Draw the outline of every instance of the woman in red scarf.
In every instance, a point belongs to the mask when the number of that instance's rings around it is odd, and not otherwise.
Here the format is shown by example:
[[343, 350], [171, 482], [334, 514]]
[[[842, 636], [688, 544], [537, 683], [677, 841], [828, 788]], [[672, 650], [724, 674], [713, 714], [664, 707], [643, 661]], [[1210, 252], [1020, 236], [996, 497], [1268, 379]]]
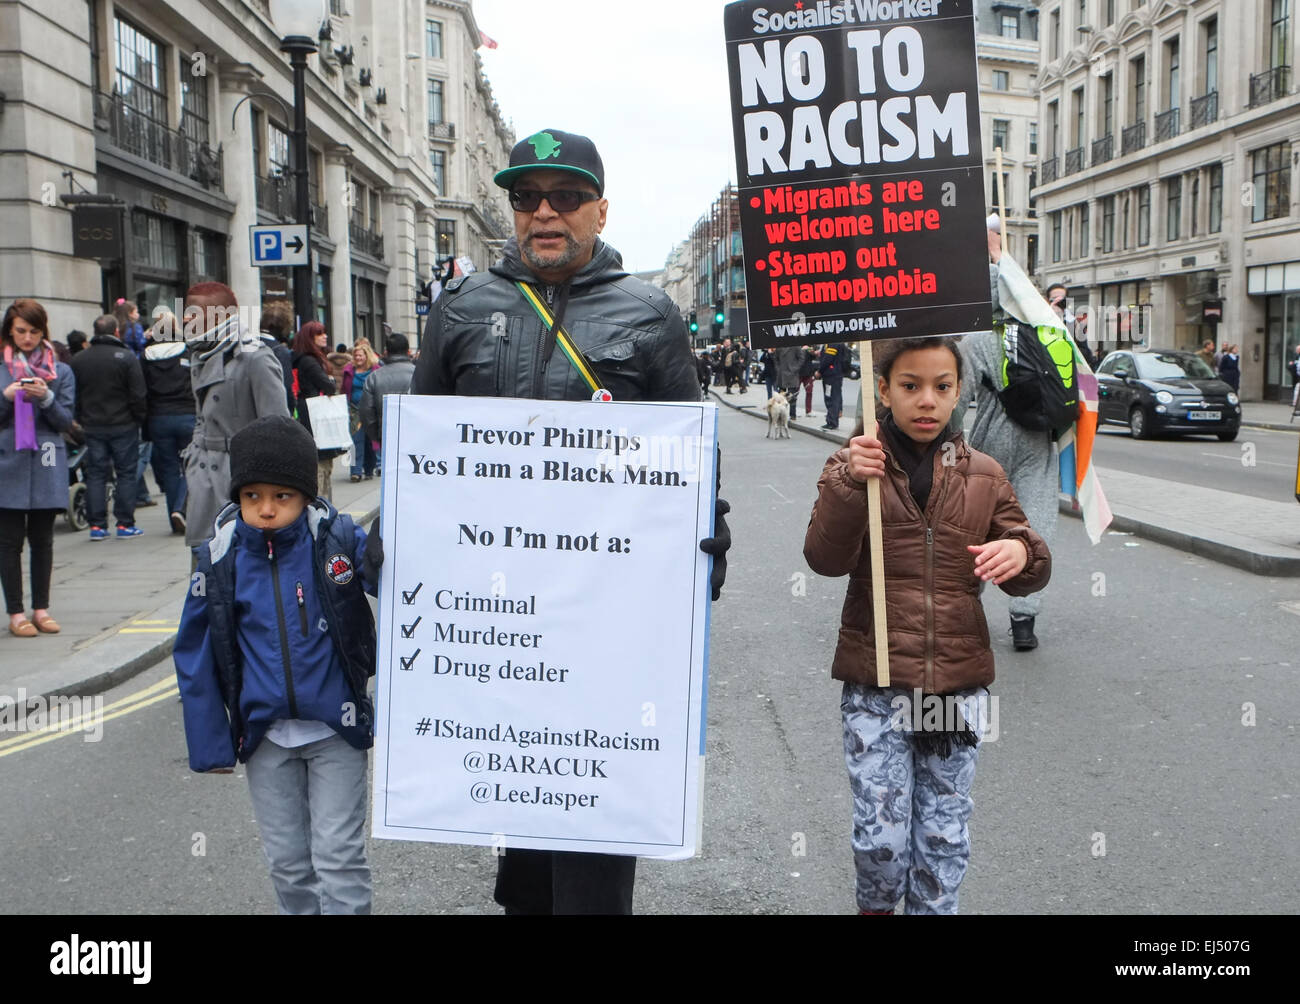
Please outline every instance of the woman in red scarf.
[[[18, 637], [36, 637], [38, 633], [56, 633], [61, 629], [48, 611], [53, 552], [53, 527], [56, 517], [68, 506], [68, 478], [65, 442], [60, 434], [74, 423], [75, 383], [71, 368], [58, 361], [49, 339], [48, 317], [43, 307], [33, 299], [17, 299], [6, 309], [0, 328], [0, 579], [10, 619], [9, 632]], [[25, 542], [30, 545], [33, 618], [29, 621], [24, 612], [21, 558]]]

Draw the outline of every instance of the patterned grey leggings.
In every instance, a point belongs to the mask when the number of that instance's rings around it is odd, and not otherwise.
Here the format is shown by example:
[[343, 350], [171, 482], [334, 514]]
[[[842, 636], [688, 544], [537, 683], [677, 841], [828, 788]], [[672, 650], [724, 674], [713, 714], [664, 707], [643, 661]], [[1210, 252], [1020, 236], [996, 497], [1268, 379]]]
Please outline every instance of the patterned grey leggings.
[[[974, 805], [970, 795], [979, 748], [957, 746], [948, 758], [916, 754], [910, 742], [912, 691], [845, 684], [842, 695], [845, 755], [854, 799], [852, 846], [855, 860], [857, 905], [861, 911], [892, 911], [903, 897], [907, 914], [956, 914], [959, 889], [966, 871], [970, 851], [968, 823]], [[960, 700], [967, 723], [983, 738], [981, 702], [988, 700], [985, 688], [971, 688], [952, 695]]]

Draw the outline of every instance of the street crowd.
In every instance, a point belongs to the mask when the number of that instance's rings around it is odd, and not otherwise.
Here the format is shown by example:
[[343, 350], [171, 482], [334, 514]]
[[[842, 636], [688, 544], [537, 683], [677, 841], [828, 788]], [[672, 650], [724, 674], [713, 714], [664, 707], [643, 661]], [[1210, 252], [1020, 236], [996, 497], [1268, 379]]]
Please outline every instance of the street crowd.
[[[213, 518], [228, 501], [228, 442], [240, 429], [264, 415], [295, 416], [310, 431], [310, 398], [340, 395], [346, 403], [352, 446], [318, 452], [318, 492], [329, 499], [336, 457], [351, 453], [351, 481], [371, 479], [379, 468], [381, 397], [407, 391], [415, 369], [405, 335], [388, 333], [383, 360], [366, 339], [328, 351], [329, 332], [315, 320], [294, 331], [292, 310], [284, 300], [267, 302], [256, 331], [246, 324], [232, 291], [221, 283], [202, 283], [188, 291], [183, 320], [161, 308], [147, 329], [134, 302], [123, 300], [92, 322], [90, 338], [75, 329], [63, 340], [52, 339], [46, 311], [38, 301], [21, 298], [7, 306], [0, 329], [5, 364], [0, 369], [0, 570], [11, 635], [28, 639], [62, 630], [49, 609], [55, 520], [71, 510], [79, 523], [83, 514], [91, 541], [139, 538], [136, 509], [157, 505], [144, 476], [151, 467], [175, 532], [195, 548], [211, 535]], [[31, 617], [24, 602], [21, 562], [25, 544], [29, 550]], [[71, 488], [84, 484], [83, 502], [76, 504]]]
[[843, 343], [761, 350], [756, 359], [748, 340], [742, 338], [734, 345], [728, 336], [717, 346], [699, 352], [696, 365], [702, 392], [707, 396], [711, 386], [725, 386], [725, 394], [733, 394], [732, 387], [737, 385], [739, 395], [748, 393], [749, 382], [763, 381], [768, 399], [779, 391], [788, 401], [790, 421], [797, 421], [799, 411], [798, 400], [802, 391], [805, 418], [812, 417], [814, 386], [818, 379], [822, 380], [826, 422], [821, 429], [838, 430], [843, 407], [843, 385], [851, 360], [851, 349]]
[[[48, 611], [52, 519], [67, 506], [69, 442], [85, 442], [91, 540], [134, 537], [144, 451], [150, 449], [174, 529], [186, 536], [203, 589], [188, 589], [174, 653], [191, 770], [224, 775], [243, 764], [279, 911], [290, 914], [371, 912], [371, 878], [365, 851], [368, 756], [374, 725], [368, 682], [376, 670], [376, 633], [368, 596], [376, 596], [385, 543], [331, 506], [330, 475], [338, 450], [312, 431], [312, 399], [342, 394], [351, 411], [354, 480], [372, 476], [381, 455], [379, 404], [387, 393], [697, 403], [713, 384], [747, 393], [752, 352], [745, 341], [693, 357], [682, 317], [667, 295], [628, 274], [617, 251], [601, 239], [609, 207], [603, 162], [590, 138], [550, 128], [520, 141], [496, 179], [514, 210], [515, 234], [489, 271], [451, 278], [432, 307], [416, 361], [400, 333], [388, 336], [383, 360], [362, 342], [345, 355], [328, 354], [329, 332], [315, 321], [293, 329], [286, 306], [270, 303], [256, 326], [246, 323], [229, 286], [204, 282], [187, 291], [183, 319], [160, 319], [146, 332], [129, 302], [94, 321], [91, 342], [64, 361], [39, 303], [19, 299], [6, 310], [0, 337], [0, 566], [12, 633], [24, 638], [59, 629]], [[955, 913], [970, 854], [971, 794], [994, 658], [979, 592], [990, 583], [1008, 593], [1014, 649], [1032, 651], [1041, 591], [1049, 579], [1058, 499], [1052, 425], [1012, 420], [997, 391], [1006, 367], [996, 330], [965, 338], [895, 339], [877, 354], [878, 429], [868, 436], [864, 419], [824, 465], [803, 551], [814, 572], [848, 579], [831, 676], [840, 681], [845, 760], [853, 797], [852, 848], [858, 913]], [[508, 914], [631, 913], [636, 857], [511, 848], [499, 858], [494, 898]], [[769, 394], [804, 395], [806, 418], [818, 376], [826, 396], [826, 428], [837, 428], [850, 349], [839, 344], [766, 350], [759, 361]], [[876, 634], [867, 487], [880, 484], [888, 638]], [[711, 598], [721, 597], [731, 541], [726, 500], [715, 500], [714, 534], [697, 545], [711, 560]], [[961, 713], [898, 726], [897, 702], [918, 693], [951, 701]], [[996, 328], [1011, 317], [998, 303], [1009, 263], [991, 232], [988, 251]], [[25, 538], [31, 549], [32, 619], [25, 616], [20, 564]], [[1053, 334], [1061, 317], [1035, 294], [1046, 314], [1019, 319]], [[891, 682], [877, 686], [875, 651], [888, 645]], [[978, 412], [968, 442], [960, 423], [972, 399]], [[109, 475], [117, 480], [112, 524], [105, 509]], [[171, 334], [198, 319], [198, 335], [178, 341]], [[538, 336], [501, 338], [502, 327]]]

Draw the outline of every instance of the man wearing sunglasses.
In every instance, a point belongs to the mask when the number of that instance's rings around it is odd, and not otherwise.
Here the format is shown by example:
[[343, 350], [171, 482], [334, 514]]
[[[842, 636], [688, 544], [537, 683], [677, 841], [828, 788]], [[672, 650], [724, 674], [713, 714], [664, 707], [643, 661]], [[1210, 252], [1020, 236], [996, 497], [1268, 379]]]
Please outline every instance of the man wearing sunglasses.
[[[592, 401], [592, 386], [556, 347], [556, 331], [562, 327], [581, 351], [599, 383], [617, 401], [700, 401], [701, 387], [681, 315], [667, 294], [627, 274], [617, 251], [599, 238], [608, 217], [603, 162], [590, 138], [548, 128], [515, 145], [508, 166], [495, 176], [496, 184], [509, 192], [516, 234], [504, 247], [502, 258], [487, 271], [453, 279], [431, 309], [410, 393], [514, 397], [553, 400]], [[626, 856], [512, 849], [499, 859], [495, 899], [510, 914], [631, 914], [636, 858]], [[731, 540], [724, 516], [730, 506], [718, 499], [715, 537], [700, 542], [701, 549], [713, 556], [712, 599], [719, 599]], [[549, 325], [528, 297], [532, 295], [553, 319]]]

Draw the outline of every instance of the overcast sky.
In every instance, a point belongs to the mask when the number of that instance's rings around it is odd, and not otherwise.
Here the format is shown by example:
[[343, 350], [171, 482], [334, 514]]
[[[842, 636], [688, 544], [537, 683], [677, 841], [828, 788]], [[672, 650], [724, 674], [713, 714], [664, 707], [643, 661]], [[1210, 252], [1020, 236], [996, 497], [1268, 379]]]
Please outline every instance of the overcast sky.
[[479, 49], [496, 98], [520, 139], [548, 126], [585, 135], [595, 140], [605, 166], [610, 211], [604, 237], [621, 252], [629, 272], [660, 269], [669, 253], [735, 175], [723, 29], [723, 0], [647, 4], [613, 0], [472, 0], [479, 28], [499, 43], [498, 50]]

